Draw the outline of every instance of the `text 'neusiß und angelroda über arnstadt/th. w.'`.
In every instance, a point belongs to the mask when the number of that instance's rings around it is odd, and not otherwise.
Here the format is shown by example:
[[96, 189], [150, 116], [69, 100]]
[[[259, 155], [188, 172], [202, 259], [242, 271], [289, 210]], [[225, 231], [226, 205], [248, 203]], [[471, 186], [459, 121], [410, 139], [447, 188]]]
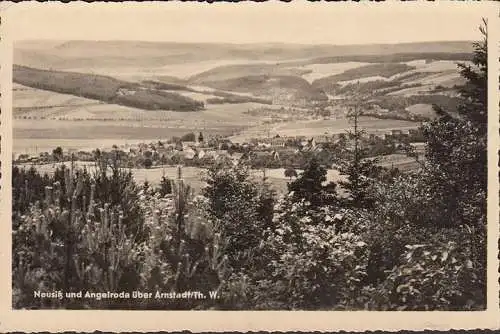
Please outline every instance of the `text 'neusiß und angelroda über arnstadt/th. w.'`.
[[93, 299], [97, 300], [106, 299], [190, 299], [195, 300], [216, 299], [220, 298], [217, 291], [209, 291], [208, 294], [198, 291], [168, 292], [157, 291], [153, 292], [131, 291], [133, 292], [112, 292], [108, 291], [104, 292], [80, 291], [76, 292], [64, 292], [59, 290], [59, 291], [48, 292], [34, 291], [34, 298], [47, 299]]

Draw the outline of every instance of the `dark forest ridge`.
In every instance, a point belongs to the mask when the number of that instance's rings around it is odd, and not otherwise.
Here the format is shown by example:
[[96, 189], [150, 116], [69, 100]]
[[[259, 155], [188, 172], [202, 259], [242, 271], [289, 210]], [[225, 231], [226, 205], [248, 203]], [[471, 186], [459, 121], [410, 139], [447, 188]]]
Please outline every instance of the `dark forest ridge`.
[[139, 108], [145, 110], [160, 110], [193, 111], [203, 109], [203, 103], [191, 99], [173, 92], [167, 92], [136, 83], [126, 82], [107, 76], [89, 74], [73, 72], [51, 71], [38, 69], [17, 65], [13, 65], [13, 82], [35, 88], [97, 100], [103, 102]]

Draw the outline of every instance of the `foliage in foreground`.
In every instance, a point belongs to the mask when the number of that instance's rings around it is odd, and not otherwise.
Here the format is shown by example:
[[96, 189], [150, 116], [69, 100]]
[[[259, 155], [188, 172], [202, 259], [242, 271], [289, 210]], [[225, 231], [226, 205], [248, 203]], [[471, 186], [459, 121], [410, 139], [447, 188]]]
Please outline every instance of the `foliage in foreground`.
[[[312, 159], [305, 170], [289, 185], [289, 193], [277, 197], [265, 180], [255, 181], [249, 177], [248, 167], [222, 160], [210, 168], [205, 178], [207, 185], [202, 194], [195, 197], [182, 179], [181, 170], [174, 183], [165, 178], [159, 190], [136, 186], [131, 175], [115, 167], [103, 165], [92, 176], [85, 171], [59, 170], [52, 176], [41, 176], [35, 171], [13, 170], [13, 287], [15, 308], [257, 309], [479, 310], [485, 308], [486, 288], [486, 131], [485, 94], [487, 85], [485, 43], [476, 45], [475, 63], [480, 71], [464, 67], [462, 74], [468, 81], [458, 116], [438, 108], [441, 117], [423, 126], [427, 147], [420, 170], [407, 174], [371, 172], [370, 164], [360, 165], [360, 152], [356, 152], [343, 170], [349, 177], [341, 186], [348, 192], [339, 194], [335, 185], [324, 185], [326, 169]], [[168, 300], [162, 299], [35, 299], [33, 290], [48, 292], [60, 290], [103, 292], [107, 291], [180, 292], [187, 291], [216, 292], [219, 298], [199, 300], [189, 299]]]

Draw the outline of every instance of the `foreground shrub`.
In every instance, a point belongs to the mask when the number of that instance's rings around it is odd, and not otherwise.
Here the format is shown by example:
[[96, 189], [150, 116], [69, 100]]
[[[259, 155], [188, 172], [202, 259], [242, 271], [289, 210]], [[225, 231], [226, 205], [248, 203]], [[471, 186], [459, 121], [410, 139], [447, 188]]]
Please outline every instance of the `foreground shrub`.
[[359, 236], [348, 232], [339, 232], [336, 224], [338, 217], [326, 207], [318, 209], [312, 209], [308, 203], [291, 203], [286, 198], [276, 206], [274, 220], [277, 227], [274, 231], [269, 230], [264, 245], [268, 255], [267, 275], [257, 282], [257, 289], [252, 293], [258, 308], [269, 309], [320, 309], [343, 308], [348, 306], [347, 301], [355, 296], [366, 273], [367, 255], [366, 245]]
[[445, 238], [429, 236], [432, 241], [422, 244], [406, 245], [399, 264], [389, 271], [386, 279], [381, 284], [364, 288], [364, 298], [359, 298], [359, 301], [364, 301], [363, 308], [382, 310], [476, 310], [485, 308], [486, 287], [485, 282], [485, 267], [482, 261], [472, 261], [475, 257], [472, 253], [471, 242], [461, 237], [450, 238], [450, 231]]
[[[180, 178], [173, 185], [174, 196], [163, 198], [147, 190], [138, 191], [140, 212], [144, 214], [141, 229], [144, 238], [138, 240], [136, 231], [129, 231], [122, 212], [108, 203], [98, 206], [95, 200], [96, 184], [91, 178], [91, 193], [87, 203], [83, 195], [85, 175], [81, 172], [77, 175], [70, 175], [69, 180], [76, 178], [76, 185], [69, 181], [64, 188], [56, 181], [53, 187], [46, 186], [45, 200], [31, 205], [27, 213], [16, 217], [13, 222], [13, 274], [14, 308], [147, 308], [190, 309], [196, 307], [207, 307], [216, 301], [208, 300], [204, 303], [191, 300], [147, 300], [139, 302], [135, 299], [90, 300], [86, 299], [34, 299], [34, 291], [47, 292], [55, 291], [74, 292], [83, 291], [96, 292], [145, 291], [149, 292], [194, 291], [217, 291], [223, 279], [225, 257], [220, 254], [219, 247], [220, 238], [214, 238], [210, 228], [196, 213], [196, 203], [191, 200], [191, 191]], [[67, 208], [59, 198], [66, 198], [71, 204]], [[189, 209], [193, 207], [193, 216], [189, 215]]]

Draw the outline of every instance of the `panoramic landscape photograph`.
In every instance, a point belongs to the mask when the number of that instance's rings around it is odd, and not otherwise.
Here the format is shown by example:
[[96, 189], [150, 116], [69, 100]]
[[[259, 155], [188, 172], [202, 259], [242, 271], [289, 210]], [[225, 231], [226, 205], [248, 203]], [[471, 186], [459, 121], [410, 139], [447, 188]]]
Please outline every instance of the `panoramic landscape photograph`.
[[[486, 310], [487, 84], [487, 19], [456, 10], [443, 21], [437, 9], [419, 12], [376, 10], [353, 19], [342, 10], [335, 11], [311, 5], [304, 13], [291, 6], [274, 11], [244, 10], [229, 6], [210, 7], [179, 5], [130, 11], [86, 6], [68, 21], [61, 6], [50, 12], [20, 11], [12, 64], [12, 309], [223, 310], [284, 310], [469, 311]], [[304, 15], [314, 16], [314, 21], [300, 19]]]

